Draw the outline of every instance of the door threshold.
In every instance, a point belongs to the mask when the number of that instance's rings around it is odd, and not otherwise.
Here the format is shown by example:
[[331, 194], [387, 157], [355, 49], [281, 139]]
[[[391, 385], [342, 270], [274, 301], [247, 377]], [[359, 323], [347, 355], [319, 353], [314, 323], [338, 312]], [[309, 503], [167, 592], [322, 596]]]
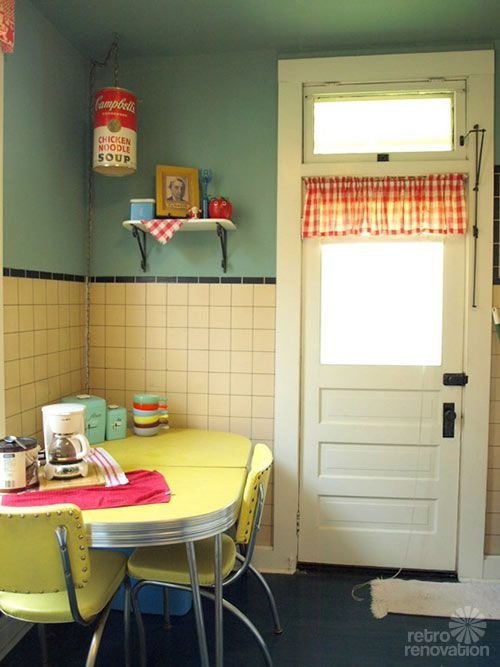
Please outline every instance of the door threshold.
[[396, 578], [407, 579], [445, 581], [458, 581], [457, 572], [453, 571], [422, 570], [418, 569], [407, 569], [405, 568], [400, 571], [396, 568], [388, 568], [361, 566], [316, 563], [304, 562], [297, 562], [297, 573], [324, 573], [352, 575], [365, 575], [371, 578]]

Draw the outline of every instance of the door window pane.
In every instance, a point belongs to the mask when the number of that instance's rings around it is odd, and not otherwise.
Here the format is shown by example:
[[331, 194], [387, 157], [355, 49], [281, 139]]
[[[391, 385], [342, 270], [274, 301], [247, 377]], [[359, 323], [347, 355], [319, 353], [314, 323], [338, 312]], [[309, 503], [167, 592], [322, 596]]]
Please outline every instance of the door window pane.
[[363, 242], [324, 244], [321, 251], [321, 334], [320, 357], [322, 364], [379, 365], [440, 365], [442, 350], [443, 274], [443, 243], [439, 241], [423, 242]]

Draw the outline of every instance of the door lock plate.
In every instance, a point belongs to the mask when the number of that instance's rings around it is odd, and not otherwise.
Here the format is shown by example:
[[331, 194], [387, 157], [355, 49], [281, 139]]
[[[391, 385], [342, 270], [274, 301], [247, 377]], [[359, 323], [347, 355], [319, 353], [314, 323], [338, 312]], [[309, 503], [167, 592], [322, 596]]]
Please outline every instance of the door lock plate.
[[465, 386], [468, 382], [468, 377], [465, 373], [461, 372], [462, 373], [443, 373], [443, 385], [448, 386]]

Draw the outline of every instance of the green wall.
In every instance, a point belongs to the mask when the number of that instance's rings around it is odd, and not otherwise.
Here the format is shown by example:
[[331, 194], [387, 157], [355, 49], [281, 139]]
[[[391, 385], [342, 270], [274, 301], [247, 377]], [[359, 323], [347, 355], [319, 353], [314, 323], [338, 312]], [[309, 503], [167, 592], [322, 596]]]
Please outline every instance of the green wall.
[[[129, 199], [155, 196], [155, 168], [157, 164], [212, 168], [215, 177], [210, 192], [227, 196], [233, 201], [237, 231], [228, 233], [228, 276], [275, 276], [276, 240], [277, 80], [277, 54], [272, 50], [210, 57], [144, 58], [121, 61], [119, 84], [134, 91], [138, 98], [138, 169], [134, 175], [117, 179], [94, 174], [95, 198], [91, 273], [98, 276], [141, 275], [138, 247], [131, 234], [122, 228], [122, 220], [129, 218]], [[88, 182], [88, 64], [27, 0], [18, 0], [16, 7], [16, 52], [5, 57], [5, 178], [4, 201], [4, 266], [67, 273], [86, 273], [87, 186]], [[166, 247], [148, 237], [148, 275], [179, 276], [221, 276], [220, 247], [216, 233], [178, 233]], [[99, 72], [97, 86], [113, 85], [111, 68]], [[500, 163], [500, 133], [496, 140], [496, 163]], [[105, 44], [101, 53], [91, 55], [101, 61], [110, 44]], [[497, 73], [496, 97], [500, 104], [500, 73]], [[464, 44], [453, 46], [453, 50], [468, 48]]]
[[494, 43], [495, 55], [495, 131], [494, 154], [494, 161], [495, 165], [500, 164], [500, 40]]
[[5, 56], [4, 133], [4, 266], [18, 268], [75, 274], [84, 274], [86, 270], [86, 189], [85, 185], [88, 102], [87, 97], [87, 68], [83, 59], [33, 7], [27, 0], [17, 0], [16, 5], [16, 40], [14, 53]]
[[[135, 175], [119, 178], [95, 175], [96, 207], [92, 269], [94, 275], [140, 275], [138, 247], [131, 234], [122, 228], [121, 222], [129, 217], [129, 199], [155, 196], [155, 167], [159, 164], [213, 169], [214, 178], [209, 191], [230, 197], [234, 205], [233, 218], [238, 230], [228, 234], [228, 276], [275, 276], [276, 213], [277, 62], [274, 52], [236, 53], [230, 56], [151, 59], [139, 59], [121, 62], [119, 85], [131, 89], [138, 97], [138, 167]], [[149, 238], [148, 274], [174, 276], [223, 276], [220, 267], [220, 244], [215, 232], [207, 233], [178, 233], [166, 247]], [[112, 85], [112, 71], [100, 77], [100, 85]]]

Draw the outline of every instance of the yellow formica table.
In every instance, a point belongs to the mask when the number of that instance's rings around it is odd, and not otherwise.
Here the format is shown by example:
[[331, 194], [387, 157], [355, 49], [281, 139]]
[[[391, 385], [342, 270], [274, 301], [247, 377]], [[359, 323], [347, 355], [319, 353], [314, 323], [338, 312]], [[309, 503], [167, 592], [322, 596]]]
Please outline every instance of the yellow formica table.
[[149, 437], [137, 436], [130, 433], [128, 437], [122, 440], [106, 441], [100, 445], [110, 452], [120, 463], [123, 467], [131, 465], [137, 466], [138, 455], [147, 468], [152, 468], [156, 465], [170, 466], [238, 468], [246, 467], [250, 459], [251, 446], [250, 442], [246, 437], [232, 433], [178, 428], [161, 432], [157, 435]]
[[235, 523], [237, 518], [252, 448], [251, 443], [247, 438], [235, 434], [189, 429], [170, 429], [155, 436], [143, 437], [132, 435], [123, 440], [107, 441], [101, 445], [115, 458], [125, 472], [140, 469], [158, 470], [165, 478], [172, 493], [169, 503], [107, 509], [85, 510], [83, 516], [88, 529], [91, 546], [111, 548], [159, 545], [180, 542], [186, 543], [193, 594], [193, 605], [196, 619], [202, 666], [208, 667], [209, 663], [196, 567], [195, 541], [215, 536], [215, 564], [216, 666], [221, 667], [223, 663], [222, 612], [221, 534]]

